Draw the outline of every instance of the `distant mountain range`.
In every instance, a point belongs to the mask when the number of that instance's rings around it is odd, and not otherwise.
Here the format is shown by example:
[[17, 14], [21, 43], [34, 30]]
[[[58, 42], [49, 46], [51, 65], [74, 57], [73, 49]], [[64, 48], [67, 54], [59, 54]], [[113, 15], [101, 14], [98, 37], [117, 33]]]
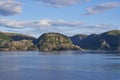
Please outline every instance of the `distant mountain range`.
[[106, 33], [96, 34], [87, 35], [83, 34], [79, 34], [69, 37], [59, 33], [45, 33], [38, 38], [38, 39], [34, 37], [21, 34], [11, 33], [0, 32], [0, 51], [27, 51], [32, 50], [49, 51], [53, 51], [70, 50], [120, 50], [120, 30], [111, 30], [113, 31], [104, 32]]
[[79, 35], [81, 34], [77, 35], [71, 37], [69, 38], [73, 41], [73, 45], [74, 44], [81, 47], [81, 48], [89, 50], [120, 50], [120, 30], [111, 30], [113, 31], [109, 31], [104, 33], [98, 34], [84, 35]]

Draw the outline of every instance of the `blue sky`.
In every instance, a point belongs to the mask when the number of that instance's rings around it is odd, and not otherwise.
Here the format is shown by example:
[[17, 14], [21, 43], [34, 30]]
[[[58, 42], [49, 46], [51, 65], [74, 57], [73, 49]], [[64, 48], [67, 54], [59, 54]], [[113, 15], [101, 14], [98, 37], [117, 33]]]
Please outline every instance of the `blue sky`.
[[56, 32], [64, 34], [69, 36], [77, 34], [84, 34], [99, 33], [104, 32], [109, 30], [120, 29], [120, 0], [76, 0], [0, 0], [0, 31], [7, 32], [14, 32], [30, 35], [37, 37], [38, 37], [42, 34], [48, 32]]

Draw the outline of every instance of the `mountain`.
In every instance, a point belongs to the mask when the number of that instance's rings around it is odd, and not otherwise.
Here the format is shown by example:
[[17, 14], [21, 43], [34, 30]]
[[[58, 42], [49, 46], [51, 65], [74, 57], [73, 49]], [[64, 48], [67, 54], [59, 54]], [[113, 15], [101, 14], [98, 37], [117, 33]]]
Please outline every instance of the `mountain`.
[[75, 39], [77, 38], [71, 37], [71, 39], [75, 45], [77, 45], [84, 49], [93, 50], [120, 50], [120, 30], [111, 30], [113, 31], [104, 32], [106, 33], [96, 34], [92, 34], [85, 37], [81, 39], [77, 40]]
[[58, 33], [45, 33], [42, 35], [37, 39], [33, 37], [21, 34], [11, 33], [6, 33], [0, 32], [0, 52], [1, 50], [4, 51], [25, 51], [32, 50], [49, 51], [53, 51], [70, 50], [84, 50], [82, 49], [89, 50], [120, 50], [120, 30], [113, 30], [111, 31], [106, 32], [99, 34], [94, 34], [88, 35], [80, 34], [70, 37], [68, 37], [62, 34]]
[[58, 50], [56, 51], [65, 50], [83, 50], [77, 46], [73, 45], [71, 40], [66, 36], [58, 33], [46, 33], [42, 35], [38, 38], [37, 43], [37, 47], [38, 45], [39, 50], [46, 51], [51, 51], [56, 50], [54, 51]]

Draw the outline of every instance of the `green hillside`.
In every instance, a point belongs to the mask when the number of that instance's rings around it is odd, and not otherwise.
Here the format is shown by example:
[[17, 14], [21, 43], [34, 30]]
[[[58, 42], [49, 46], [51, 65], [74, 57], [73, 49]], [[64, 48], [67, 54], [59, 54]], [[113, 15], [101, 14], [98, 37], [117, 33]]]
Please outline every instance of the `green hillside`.
[[15, 41], [24, 40], [35, 40], [37, 38], [34, 37], [22, 34], [14, 33], [8, 33], [4, 32], [3, 34], [9, 37], [13, 40]]

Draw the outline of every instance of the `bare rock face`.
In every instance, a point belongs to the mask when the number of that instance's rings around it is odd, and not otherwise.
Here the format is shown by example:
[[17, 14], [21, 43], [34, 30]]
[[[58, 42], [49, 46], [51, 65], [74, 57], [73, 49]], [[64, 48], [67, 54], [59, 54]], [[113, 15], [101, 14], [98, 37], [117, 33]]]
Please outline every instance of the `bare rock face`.
[[101, 50], [110, 50], [110, 47], [108, 43], [107, 45], [107, 42], [103, 40], [103, 42], [102, 40], [99, 48]]
[[37, 44], [39, 49], [39, 50], [44, 51], [53, 51], [66, 50], [83, 50], [81, 48], [72, 44], [72, 42], [68, 37], [58, 33], [46, 33], [44, 34], [38, 38]]
[[26, 51], [33, 50], [37, 50], [37, 49], [32, 42], [32, 40], [22, 40], [20, 41], [14, 41], [8, 44], [8, 47], [10, 51]]

